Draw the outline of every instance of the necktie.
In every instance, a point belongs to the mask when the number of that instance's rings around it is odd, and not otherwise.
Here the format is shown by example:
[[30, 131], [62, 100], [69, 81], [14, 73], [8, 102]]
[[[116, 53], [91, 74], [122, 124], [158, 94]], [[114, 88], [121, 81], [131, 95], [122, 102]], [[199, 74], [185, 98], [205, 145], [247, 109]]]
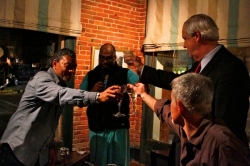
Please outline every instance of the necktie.
[[195, 70], [195, 73], [199, 73], [201, 69], [201, 61], [200, 61]]

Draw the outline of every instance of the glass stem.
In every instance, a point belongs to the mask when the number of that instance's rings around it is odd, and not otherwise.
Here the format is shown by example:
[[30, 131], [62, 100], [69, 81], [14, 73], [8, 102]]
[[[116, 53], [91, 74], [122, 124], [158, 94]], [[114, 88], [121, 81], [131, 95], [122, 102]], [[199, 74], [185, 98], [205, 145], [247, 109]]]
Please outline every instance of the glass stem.
[[120, 112], [121, 102], [119, 102], [118, 105], [118, 112]]

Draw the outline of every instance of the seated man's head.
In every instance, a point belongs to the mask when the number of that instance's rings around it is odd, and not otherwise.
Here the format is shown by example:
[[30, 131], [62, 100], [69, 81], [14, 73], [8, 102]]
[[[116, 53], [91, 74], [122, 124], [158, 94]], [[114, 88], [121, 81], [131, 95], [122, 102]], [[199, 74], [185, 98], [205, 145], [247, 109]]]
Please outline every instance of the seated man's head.
[[70, 81], [71, 78], [75, 72], [77, 64], [76, 63], [76, 54], [71, 50], [67, 48], [64, 48], [55, 53], [53, 57], [52, 56], [51, 66], [54, 70], [59, 79], [63, 81]]
[[171, 113], [173, 122], [177, 124], [183, 123], [182, 120], [183, 114], [186, 113], [192, 116], [195, 116], [203, 118], [205, 115], [209, 114], [212, 110], [213, 90], [213, 86], [212, 81], [208, 78], [204, 76], [194, 73], [189, 73], [178, 77], [173, 80], [171, 84], [172, 85], [171, 100]]

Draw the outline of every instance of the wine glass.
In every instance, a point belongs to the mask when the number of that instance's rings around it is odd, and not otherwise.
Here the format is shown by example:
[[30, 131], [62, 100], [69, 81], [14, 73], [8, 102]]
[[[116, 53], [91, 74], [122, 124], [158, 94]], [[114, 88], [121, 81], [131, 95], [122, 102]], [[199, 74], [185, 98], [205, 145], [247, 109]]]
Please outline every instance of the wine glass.
[[133, 112], [128, 115], [131, 115], [136, 114], [135, 102], [137, 98], [137, 95], [132, 88], [127, 88], [127, 92], [131, 100], [132, 104]]
[[59, 153], [61, 157], [63, 165], [64, 164], [66, 164], [66, 158], [68, 154], [69, 156], [69, 148], [65, 147], [61, 147], [59, 150]]
[[[112, 114], [116, 117], [123, 117], [127, 115], [121, 113], [120, 109], [122, 101], [122, 100], [123, 99], [119, 100], [118, 105], [118, 111], [116, 114]], [[125, 85], [118, 85], [121, 87], [121, 91], [122, 93], [126, 93], [127, 89], [127, 86]]]

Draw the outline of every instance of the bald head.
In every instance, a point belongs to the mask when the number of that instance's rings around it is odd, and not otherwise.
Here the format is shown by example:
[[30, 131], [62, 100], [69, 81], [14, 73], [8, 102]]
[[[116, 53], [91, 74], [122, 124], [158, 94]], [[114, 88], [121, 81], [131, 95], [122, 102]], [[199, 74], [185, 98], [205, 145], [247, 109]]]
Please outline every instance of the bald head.
[[103, 67], [111, 67], [115, 64], [116, 60], [116, 51], [115, 47], [111, 44], [109, 43], [105, 43], [107, 44], [102, 45], [100, 49], [99, 56], [99, 65], [101, 65]]
[[100, 52], [106, 51], [110, 51], [114, 52], [115, 55], [116, 53], [116, 49], [115, 48], [112, 44], [108, 43], [107, 43], [103, 45], [102, 45], [100, 49]]

